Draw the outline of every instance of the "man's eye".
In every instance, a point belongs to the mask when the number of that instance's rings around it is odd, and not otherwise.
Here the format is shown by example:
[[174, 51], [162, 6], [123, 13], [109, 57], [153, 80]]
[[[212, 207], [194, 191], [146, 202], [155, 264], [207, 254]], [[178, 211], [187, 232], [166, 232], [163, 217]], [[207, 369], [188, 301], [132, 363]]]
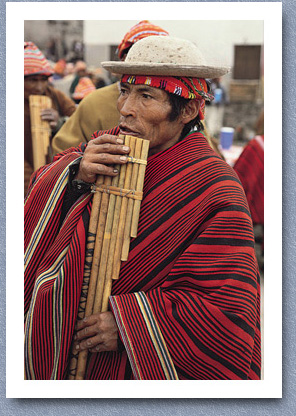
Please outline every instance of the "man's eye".
[[126, 89], [122, 88], [120, 90], [121, 95], [123, 95], [128, 91]]
[[142, 94], [143, 98], [147, 99], [151, 99], [153, 97], [151, 95], [144, 93]]

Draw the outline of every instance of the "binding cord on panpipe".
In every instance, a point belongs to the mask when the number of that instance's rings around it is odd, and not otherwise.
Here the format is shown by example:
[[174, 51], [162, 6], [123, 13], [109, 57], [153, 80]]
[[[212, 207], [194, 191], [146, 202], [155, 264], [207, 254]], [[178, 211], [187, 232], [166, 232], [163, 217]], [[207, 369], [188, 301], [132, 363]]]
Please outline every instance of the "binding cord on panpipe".
[[33, 152], [33, 167], [34, 171], [43, 166], [47, 163], [47, 158], [49, 154], [51, 130], [48, 121], [41, 120], [41, 110], [53, 107], [52, 106], [52, 101], [50, 97], [38, 95], [29, 95], [29, 102], [31, 125], [32, 144]]
[[[126, 145], [130, 147], [130, 151], [127, 164], [115, 166], [119, 171], [118, 175], [112, 178], [108, 176], [99, 176], [93, 188], [94, 194], [87, 239], [83, 281], [78, 313], [78, 320], [95, 313], [108, 311], [108, 302], [112, 287], [112, 280], [118, 279], [121, 265], [121, 261], [126, 261], [128, 257], [130, 238], [137, 236], [137, 231], [145, 172], [147, 161], [149, 145], [149, 141], [131, 136], [120, 135]], [[73, 341], [68, 374], [68, 379], [84, 380], [89, 352], [87, 350], [76, 352], [77, 342]]]

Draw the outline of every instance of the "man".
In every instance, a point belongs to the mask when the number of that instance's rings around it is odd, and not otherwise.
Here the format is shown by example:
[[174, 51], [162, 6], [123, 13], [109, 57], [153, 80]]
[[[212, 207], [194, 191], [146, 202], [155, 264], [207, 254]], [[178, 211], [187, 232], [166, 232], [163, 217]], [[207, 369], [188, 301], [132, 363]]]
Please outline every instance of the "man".
[[[25, 207], [26, 223], [25, 237], [26, 247], [25, 294], [26, 332], [25, 338], [26, 376], [31, 379], [61, 379], [66, 377], [73, 334], [79, 351], [90, 350], [85, 379], [260, 379], [260, 289], [250, 214], [240, 182], [232, 169], [212, 150], [204, 136], [198, 130], [204, 116], [205, 100], [212, 99], [204, 79], [224, 75], [228, 69], [208, 66], [194, 44], [184, 40], [155, 36], [140, 40], [129, 52], [125, 62], [102, 63], [108, 70], [123, 74], [118, 105], [120, 125], [106, 132], [96, 132], [89, 143], [66, 151], [56, 157], [54, 163], [38, 171]], [[118, 136], [120, 133], [148, 139], [150, 143], [137, 238], [132, 239], [128, 260], [123, 262], [119, 279], [113, 282], [108, 312], [90, 315], [75, 325], [82, 281], [86, 235], [91, 201], [91, 185], [98, 175], [116, 176], [115, 165], [127, 163], [126, 156], [129, 151]], [[30, 211], [34, 205], [34, 217]]]
[[85, 62], [81, 60], [80, 60], [76, 62], [74, 68], [75, 76], [72, 83], [70, 87], [70, 93], [72, 97], [76, 87], [78, 84], [80, 79], [84, 77], [88, 76], [87, 66]]
[[[81, 102], [75, 113], [63, 126], [55, 136], [53, 140], [53, 150], [54, 154], [58, 153], [72, 146], [78, 146], [81, 142], [85, 142], [89, 141], [94, 131], [108, 129], [113, 127], [119, 123], [119, 113], [117, 109], [117, 101], [119, 94], [119, 85], [116, 81], [115, 83], [99, 89], [93, 92]], [[164, 29], [152, 24], [148, 21], [144, 20], [131, 28], [126, 34], [119, 45], [117, 51], [119, 59], [124, 60], [129, 49], [139, 40], [145, 37], [157, 35], [160, 36], [166, 36], [169, 34]]]
[[51, 98], [52, 102], [52, 108], [41, 110], [41, 116], [42, 120], [48, 121], [53, 133], [57, 132], [65, 120], [65, 117], [72, 115], [75, 110], [75, 103], [63, 93], [49, 85], [48, 79], [54, 73], [49, 63], [43, 54], [33, 42], [25, 42], [24, 47], [24, 160], [25, 168], [24, 191], [25, 195], [28, 188], [30, 176], [33, 172], [33, 155], [31, 129], [31, 121], [29, 103], [29, 95], [45, 95]]

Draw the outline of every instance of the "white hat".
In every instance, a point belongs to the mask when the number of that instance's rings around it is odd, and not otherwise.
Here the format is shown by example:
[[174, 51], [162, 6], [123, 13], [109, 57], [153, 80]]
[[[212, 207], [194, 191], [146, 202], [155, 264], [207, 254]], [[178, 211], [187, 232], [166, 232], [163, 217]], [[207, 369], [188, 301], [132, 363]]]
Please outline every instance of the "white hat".
[[212, 66], [208, 65], [197, 46], [191, 42], [187, 40], [166, 36], [150, 36], [136, 42], [129, 51], [124, 62], [120, 61], [112, 61], [102, 62], [102, 67], [112, 72], [121, 74], [138, 75], [151, 75], [174, 76], [180, 76], [202, 78], [217, 78], [224, 75], [230, 71], [230, 67], [222, 66]]

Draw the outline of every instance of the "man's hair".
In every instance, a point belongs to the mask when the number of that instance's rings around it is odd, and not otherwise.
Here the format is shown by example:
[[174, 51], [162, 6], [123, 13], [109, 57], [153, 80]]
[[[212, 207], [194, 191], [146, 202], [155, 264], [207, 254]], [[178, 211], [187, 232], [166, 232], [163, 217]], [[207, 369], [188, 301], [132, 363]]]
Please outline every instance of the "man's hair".
[[[169, 98], [169, 102], [170, 102], [172, 108], [170, 113], [169, 116], [169, 121], [173, 121], [177, 119], [187, 105], [189, 101], [189, 100], [171, 93], [167, 93]], [[194, 128], [199, 132], [203, 131], [204, 127], [200, 119], [199, 115], [198, 114], [195, 118], [185, 125], [182, 131], [181, 135], [180, 140], [182, 139]], [[208, 81], [206, 81], [208, 89], [208, 92], [210, 92], [210, 85]]]

